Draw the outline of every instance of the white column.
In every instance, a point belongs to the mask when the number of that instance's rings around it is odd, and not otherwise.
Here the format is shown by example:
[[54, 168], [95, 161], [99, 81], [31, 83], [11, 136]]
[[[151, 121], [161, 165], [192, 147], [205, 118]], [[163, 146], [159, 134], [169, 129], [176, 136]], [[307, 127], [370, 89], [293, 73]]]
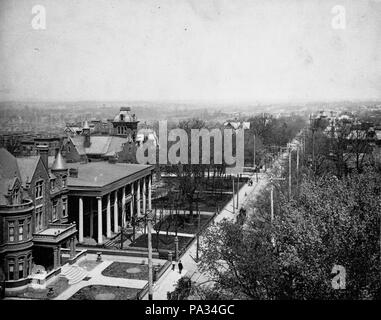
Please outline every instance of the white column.
[[152, 175], [150, 175], [148, 181], [148, 210], [152, 210], [152, 205], [151, 201], [152, 197]]
[[134, 183], [132, 183], [131, 186], [131, 197], [130, 206], [131, 218], [132, 220], [134, 209]]
[[123, 187], [122, 190], [122, 227], [123, 227], [127, 224], [125, 223], [126, 219], [125, 204], [126, 200], [125, 191], [125, 187]]
[[146, 177], [144, 177], [143, 180], [142, 197], [143, 195], [143, 214], [146, 214]]
[[106, 219], [107, 223], [107, 237], [110, 238], [111, 238], [111, 209], [110, 198], [110, 194], [108, 194], [107, 197], [107, 215]]
[[118, 231], [118, 201], [117, 190], [115, 190], [114, 205], [114, 232], [117, 233], [118, 233], [119, 229]]
[[140, 217], [140, 180], [138, 180], [137, 183], [137, 217]]
[[79, 242], [82, 243], [83, 241], [83, 198], [81, 197], [79, 197]]
[[98, 244], [102, 244], [103, 243], [102, 226], [102, 197], [97, 197], [98, 207]]

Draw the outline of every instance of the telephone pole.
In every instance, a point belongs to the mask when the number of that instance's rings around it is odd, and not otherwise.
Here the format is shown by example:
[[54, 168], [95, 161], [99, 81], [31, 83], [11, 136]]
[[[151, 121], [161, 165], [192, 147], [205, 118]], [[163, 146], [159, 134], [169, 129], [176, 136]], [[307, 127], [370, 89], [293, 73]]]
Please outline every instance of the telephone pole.
[[288, 188], [288, 197], [290, 201], [291, 197], [291, 181], [292, 183], [291, 174], [291, 169], [292, 171], [291, 163], [292, 165], [291, 158], [292, 153], [291, 150], [291, 146], [290, 143], [288, 147], [289, 159], [289, 164], [288, 181], [289, 179]]
[[296, 166], [296, 178], [297, 192], [298, 194], [299, 186], [299, 146], [298, 144], [296, 152], [297, 150]]
[[[274, 195], [273, 197], [274, 189], [274, 181], [276, 180], [280, 181], [284, 181], [286, 179], [284, 178], [278, 178], [270, 177], [271, 188], [270, 191], [270, 198], [271, 204], [270, 202], [271, 208], [270, 217], [271, 225], [273, 225], [274, 217]], [[273, 234], [271, 237], [271, 241], [273, 245], [274, 247], [275, 245], [275, 240]]]
[[236, 207], [238, 210], [239, 206], [239, 189], [240, 191], [239, 186], [239, 174], [237, 174], [237, 205]]
[[153, 300], [153, 277], [152, 270], [153, 272], [152, 263], [152, 245], [151, 226], [151, 217], [148, 215], [153, 211], [149, 210], [146, 215], [147, 217], [148, 245], [148, 277], [149, 291], [148, 298], [149, 300]]
[[235, 214], [235, 197], [234, 182], [234, 174], [232, 174], [232, 187], [233, 195], [232, 199], [233, 203], [232, 202], [233, 206], [233, 214]]
[[196, 245], [196, 262], [200, 261], [199, 260], [199, 244], [200, 228], [200, 211], [198, 211], [198, 228], [196, 242], [197, 240]]

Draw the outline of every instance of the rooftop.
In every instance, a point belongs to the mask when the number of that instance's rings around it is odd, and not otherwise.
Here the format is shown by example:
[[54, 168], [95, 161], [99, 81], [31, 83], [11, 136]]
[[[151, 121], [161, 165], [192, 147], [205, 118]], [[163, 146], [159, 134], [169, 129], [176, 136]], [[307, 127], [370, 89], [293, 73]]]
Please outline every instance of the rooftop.
[[91, 155], [95, 155], [99, 154], [104, 155], [113, 155], [122, 150], [123, 144], [127, 142], [126, 138], [114, 136], [91, 136], [90, 141], [91, 143], [89, 148], [85, 148], [83, 145], [85, 136], [76, 136], [70, 138], [77, 150], [80, 155], [88, 154]]
[[145, 165], [121, 163], [112, 163], [102, 161], [98, 162], [92, 162], [84, 164], [78, 163], [68, 163], [67, 166], [69, 168], [78, 168], [78, 178], [70, 177], [68, 179], [68, 187], [91, 187], [102, 187], [117, 181], [123, 179], [130, 177], [133, 182], [133, 175], [146, 170], [152, 170], [153, 166], [149, 165]]

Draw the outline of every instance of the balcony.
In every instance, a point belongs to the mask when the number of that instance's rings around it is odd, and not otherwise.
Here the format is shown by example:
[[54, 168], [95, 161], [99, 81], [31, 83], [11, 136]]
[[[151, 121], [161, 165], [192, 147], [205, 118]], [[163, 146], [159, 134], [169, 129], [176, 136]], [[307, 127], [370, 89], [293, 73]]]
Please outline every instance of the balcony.
[[62, 241], [66, 240], [77, 232], [75, 224], [65, 224], [53, 223], [49, 224], [47, 228], [43, 230], [33, 234], [33, 242], [36, 244], [58, 244]]
[[31, 210], [34, 208], [33, 201], [28, 199], [23, 199], [21, 204], [7, 205], [1, 205], [0, 208], [2, 212], [9, 213], [23, 213]]

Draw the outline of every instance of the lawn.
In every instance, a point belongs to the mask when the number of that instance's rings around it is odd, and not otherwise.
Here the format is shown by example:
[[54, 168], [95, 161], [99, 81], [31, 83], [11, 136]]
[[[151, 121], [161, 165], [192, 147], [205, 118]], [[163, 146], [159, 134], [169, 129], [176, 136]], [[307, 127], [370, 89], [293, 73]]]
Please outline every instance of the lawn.
[[138, 264], [123, 262], [119, 262], [115, 261], [102, 271], [102, 275], [104, 276], [122, 278], [131, 279], [148, 280], [148, 265], [144, 264]]
[[[159, 234], [159, 250], [170, 250], [175, 251], [175, 237], [174, 235], [170, 235], [166, 236], [165, 234]], [[130, 244], [130, 247], [141, 247], [146, 248], [148, 247], [147, 234], [144, 234], [139, 237], [134, 242]], [[188, 243], [192, 241], [193, 237], [186, 237], [178, 236], [179, 244], [178, 243], [179, 251], [180, 251], [188, 245]], [[157, 234], [153, 233], [152, 236], [152, 246], [155, 250], [157, 247]]]
[[116, 286], [92, 285], [82, 288], [69, 298], [69, 300], [137, 300], [137, 295], [140, 291], [140, 289], [128, 288]]
[[[231, 199], [233, 194], [229, 193], [214, 193], [216, 194], [208, 193], [200, 193], [199, 197], [198, 210], [206, 212], [215, 212], [217, 207], [222, 210]], [[167, 209], [171, 206], [171, 200], [169, 200], [170, 196], [167, 195], [156, 199], [152, 201], [152, 207], [157, 209], [158, 213], [161, 207]], [[189, 212], [189, 203], [184, 200], [178, 200], [174, 205], [180, 210], [185, 210]], [[193, 212], [196, 213], [197, 204], [196, 203], [196, 197], [195, 195], [194, 200], [192, 207], [193, 207]]]
[[[191, 223], [189, 214], [185, 215], [181, 213], [178, 215], [166, 216], [161, 224], [157, 223], [154, 227], [155, 230], [166, 231], [175, 232], [177, 226], [177, 232], [182, 233], [192, 234], [196, 234], [198, 229], [198, 216], [196, 215], [193, 216], [193, 222]], [[200, 214], [200, 230], [202, 230], [205, 225], [209, 223], [213, 216], [205, 214]]]

